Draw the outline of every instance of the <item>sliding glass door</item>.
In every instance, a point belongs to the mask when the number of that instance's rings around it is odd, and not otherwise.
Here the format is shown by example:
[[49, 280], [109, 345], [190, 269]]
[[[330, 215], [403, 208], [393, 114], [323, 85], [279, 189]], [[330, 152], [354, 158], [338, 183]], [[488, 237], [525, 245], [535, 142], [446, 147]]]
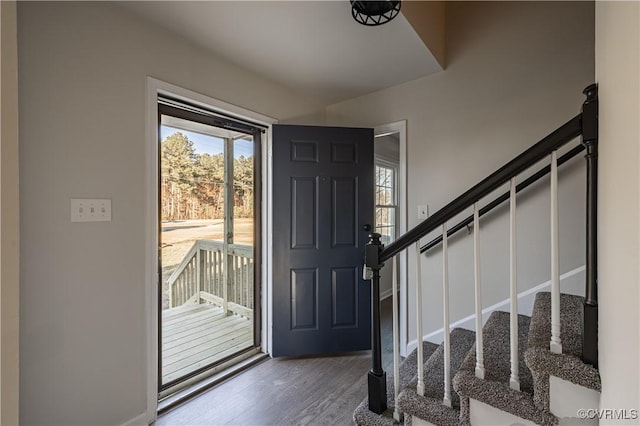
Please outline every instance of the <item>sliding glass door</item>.
[[259, 253], [259, 178], [260, 128], [195, 107], [169, 100], [160, 100], [159, 105], [159, 217], [160, 311], [159, 383], [160, 391], [177, 387], [238, 355], [259, 345], [259, 308], [257, 296], [258, 278], [256, 266]]

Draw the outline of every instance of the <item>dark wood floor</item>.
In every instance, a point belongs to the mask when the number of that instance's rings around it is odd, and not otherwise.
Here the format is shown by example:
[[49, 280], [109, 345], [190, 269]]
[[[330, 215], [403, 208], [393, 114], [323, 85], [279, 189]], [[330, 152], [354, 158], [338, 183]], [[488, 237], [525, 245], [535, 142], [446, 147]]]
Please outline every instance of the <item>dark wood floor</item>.
[[[303, 358], [286, 358], [270, 359], [227, 381], [158, 418], [155, 424], [159, 426], [190, 425], [351, 425], [353, 409], [366, 397], [366, 374], [371, 366], [371, 355], [364, 352], [334, 356]], [[388, 375], [392, 372], [391, 309], [391, 298], [382, 301], [382, 322], [383, 364]]]

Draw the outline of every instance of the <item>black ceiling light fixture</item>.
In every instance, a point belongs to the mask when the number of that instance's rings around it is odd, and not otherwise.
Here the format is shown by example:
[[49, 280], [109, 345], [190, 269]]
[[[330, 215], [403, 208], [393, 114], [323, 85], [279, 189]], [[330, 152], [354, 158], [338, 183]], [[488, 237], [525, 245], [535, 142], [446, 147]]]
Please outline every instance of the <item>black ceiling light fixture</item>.
[[395, 18], [399, 14], [401, 1], [358, 1], [350, 0], [353, 18], [362, 25], [371, 26], [376, 26], [384, 24]]

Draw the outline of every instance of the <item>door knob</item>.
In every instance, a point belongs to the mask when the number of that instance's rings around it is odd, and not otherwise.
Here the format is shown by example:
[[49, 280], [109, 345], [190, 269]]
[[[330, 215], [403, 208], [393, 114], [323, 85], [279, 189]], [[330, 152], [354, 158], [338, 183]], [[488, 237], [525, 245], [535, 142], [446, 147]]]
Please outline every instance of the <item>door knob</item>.
[[372, 228], [370, 224], [366, 224], [362, 226], [362, 229], [367, 232], [371, 231]]

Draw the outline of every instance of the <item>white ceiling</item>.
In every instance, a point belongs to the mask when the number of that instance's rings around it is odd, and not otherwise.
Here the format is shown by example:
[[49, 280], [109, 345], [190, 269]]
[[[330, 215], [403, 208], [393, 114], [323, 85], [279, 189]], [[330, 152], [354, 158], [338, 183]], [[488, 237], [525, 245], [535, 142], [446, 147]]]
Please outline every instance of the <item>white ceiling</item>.
[[312, 98], [325, 105], [331, 104], [418, 78], [439, 71], [441, 68], [402, 14], [387, 24], [377, 27], [366, 27], [352, 20], [349, 1], [336, 1], [142, 1], [118, 2], [125, 8], [211, 51], [216, 55]]

